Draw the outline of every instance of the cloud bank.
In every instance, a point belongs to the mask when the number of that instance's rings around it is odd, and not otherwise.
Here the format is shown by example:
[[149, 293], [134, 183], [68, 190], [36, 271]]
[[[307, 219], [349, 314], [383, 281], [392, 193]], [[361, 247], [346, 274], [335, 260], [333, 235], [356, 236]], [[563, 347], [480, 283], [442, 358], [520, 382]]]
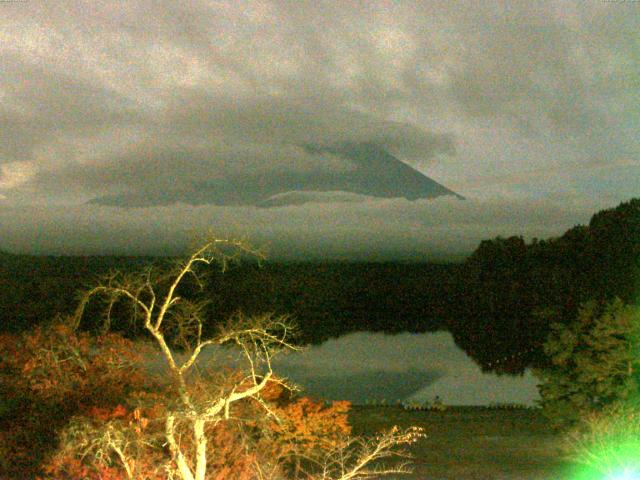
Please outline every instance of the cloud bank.
[[0, 209], [0, 222], [3, 232], [0, 248], [17, 253], [80, 254], [183, 254], [194, 239], [210, 231], [222, 235], [245, 237], [254, 244], [265, 248], [270, 260], [350, 259], [373, 260], [407, 259], [416, 260], [459, 259], [471, 253], [483, 239], [498, 236], [521, 235], [528, 239], [558, 236], [578, 222], [587, 223], [596, 205], [561, 207], [552, 202], [499, 200], [490, 201], [458, 200], [453, 197], [443, 197], [433, 200], [377, 199], [364, 196], [350, 195], [346, 202], [342, 193], [334, 194], [329, 193], [314, 199], [305, 198], [305, 204], [271, 208], [200, 206], [180, 204], [158, 207], [122, 208], [98, 205], [5, 207]]

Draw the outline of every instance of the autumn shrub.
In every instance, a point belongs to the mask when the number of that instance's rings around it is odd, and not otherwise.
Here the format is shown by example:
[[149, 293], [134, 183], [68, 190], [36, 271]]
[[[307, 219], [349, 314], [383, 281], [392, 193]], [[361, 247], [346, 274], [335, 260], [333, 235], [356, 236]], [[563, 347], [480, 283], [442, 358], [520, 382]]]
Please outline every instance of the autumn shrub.
[[58, 320], [47, 325], [38, 327], [22, 335], [1, 335], [0, 340], [0, 401], [3, 406], [0, 418], [0, 477], [20, 478], [37, 474], [41, 463], [51, 450], [57, 448], [58, 433], [74, 415], [82, 414], [94, 408], [109, 408], [125, 400], [130, 393], [140, 388], [144, 379], [139, 366], [140, 348], [133, 348], [132, 342], [117, 335], [110, 334], [96, 338], [86, 333], [76, 333], [62, 321]]
[[153, 395], [157, 402], [151, 408], [128, 408], [122, 404], [113, 408], [93, 407], [81, 415], [73, 417], [61, 431], [59, 437], [59, 447], [47, 460], [42, 467], [42, 478], [77, 480], [99, 480], [103, 479], [120, 480], [135, 478], [154, 480], [166, 479], [166, 472], [162, 471], [163, 450], [160, 429], [162, 418], [162, 397]]
[[[301, 468], [299, 459], [304, 458], [307, 464], [314, 459], [319, 462], [324, 454], [338, 446], [351, 431], [348, 421], [349, 402], [335, 402], [327, 404], [304, 397], [292, 397], [279, 381], [269, 382], [262, 399], [273, 414], [265, 417], [262, 406], [251, 400], [234, 405], [230, 421], [208, 426], [206, 432], [210, 460], [208, 479], [217, 480], [229, 479], [248, 480], [256, 478], [256, 469], [268, 469], [270, 478], [296, 478]], [[78, 480], [83, 479], [95, 480], [106, 478], [121, 480], [132, 478], [158, 479], [166, 477], [165, 461], [167, 454], [163, 438], [164, 416], [169, 395], [157, 392], [138, 392], [130, 397], [128, 406], [118, 404], [115, 408], [93, 407], [72, 418], [59, 435], [59, 448], [44, 465], [42, 478]], [[189, 450], [188, 425], [179, 425], [178, 430], [182, 439], [182, 447]], [[168, 465], [168, 471], [175, 467]]]
[[[150, 378], [141, 367], [143, 351], [140, 346], [114, 333], [93, 337], [88, 333], [76, 333], [63, 323], [56, 322], [21, 336], [3, 335], [0, 339], [3, 412], [0, 446], [3, 477], [24, 478], [39, 475], [43, 478], [88, 479], [122, 479], [130, 478], [117, 457], [118, 444], [122, 445], [132, 475], [136, 478], [165, 478], [166, 472], [159, 470], [167, 454], [163, 436], [164, 418], [169, 400], [176, 395], [171, 386]], [[209, 428], [207, 432], [211, 463], [211, 478], [254, 478], [256, 465], [266, 466], [272, 464], [272, 471], [295, 470], [297, 454], [318, 457], [350, 432], [347, 417], [349, 406], [347, 402], [337, 402], [331, 405], [292, 395], [279, 381], [272, 381], [264, 389], [262, 400], [268, 405], [273, 415], [264, 416], [262, 406], [251, 400], [233, 405], [232, 418], [244, 420], [220, 423]], [[227, 372], [222, 376], [229, 383], [237, 380], [238, 374]], [[201, 385], [200, 395], [205, 395], [212, 385]], [[194, 387], [194, 399], [199, 396]]]
[[321, 462], [324, 456], [339, 445], [351, 432], [351, 427], [348, 422], [348, 413], [350, 409], [350, 403], [346, 401], [337, 401], [329, 403], [314, 400], [304, 396], [291, 396], [290, 392], [279, 381], [269, 382], [262, 395], [269, 409], [271, 415], [265, 415], [256, 404], [247, 404], [248, 410], [242, 414], [254, 419], [245, 426], [253, 429], [255, 441], [253, 450], [255, 455], [253, 469], [258, 465], [263, 467], [276, 459], [280, 469], [287, 473], [288, 478], [298, 478], [303, 464], [309, 466]]

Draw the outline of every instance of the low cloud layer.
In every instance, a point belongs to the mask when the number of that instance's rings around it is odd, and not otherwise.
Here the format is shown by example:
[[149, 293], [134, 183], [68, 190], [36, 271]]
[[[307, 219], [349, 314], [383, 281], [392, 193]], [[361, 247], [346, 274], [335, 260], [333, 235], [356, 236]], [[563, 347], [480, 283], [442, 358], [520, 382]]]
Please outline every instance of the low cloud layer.
[[431, 200], [379, 199], [351, 194], [346, 202], [343, 193], [328, 193], [303, 204], [272, 208], [199, 206], [180, 204], [159, 207], [123, 208], [95, 205], [6, 207], [0, 209], [0, 222], [3, 232], [0, 248], [19, 253], [88, 254], [112, 253], [123, 254], [182, 254], [194, 238], [212, 231], [222, 236], [242, 236], [254, 244], [266, 247], [270, 260], [303, 260], [324, 258], [381, 260], [400, 259], [422, 260], [464, 257], [473, 251], [481, 240], [498, 236], [523, 235], [526, 239], [557, 236], [578, 223], [587, 223], [592, 212], [607, 205], [567, 203], [565, 207], [546, 201], [528, 201], [496, 200], [488, 201], [460, 200], [449, 196]]
[[[195, 1], [79, 2], [63, 0], [52, 2], [1, 2], [0, 13], [9, 20], [0, 27], [0, 234], [0, 247], [23, 251], [152, 251], [180, 243], [189, 231], [210, 225], [223, 231], [240, 231], [272, 243], [275, 250], [294, 257], [317, 248], [313, 255], [360, 255], [363, 250], [413, 256], [447, 248], [466, 252], [481, 238], [499, 234], [550, 235], [587, 219], [589, 213], [638, 195], [640, 181], [638, 84], [640, 61], [636, 39], [640, 19], [637, 2], [564, 1], [422, 2]], [[468, 199], [469, 203], [408, 201], [406, 184], [391, 175], [390, 188], [356, 188], [363, 168], [335, 150], [343, 144], [375, 144], [425, 176]], [[371, 164], [371, 177], [384, 178], [390, 172]]]

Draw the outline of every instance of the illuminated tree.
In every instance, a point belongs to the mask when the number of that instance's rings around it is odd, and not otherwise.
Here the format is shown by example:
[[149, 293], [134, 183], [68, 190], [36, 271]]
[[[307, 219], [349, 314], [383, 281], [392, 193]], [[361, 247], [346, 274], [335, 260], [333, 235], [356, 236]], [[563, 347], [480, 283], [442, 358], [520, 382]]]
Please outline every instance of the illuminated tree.
[[626, 305], [617, 298], [604, 306], [592, 301], [582, 305], [575, 321], [566, 325], [557, 323], [553, 325], [544, 350], [550, 361], [549, 367], [535, 372], [541, 380], [540, 391], [543, 411], [554, 424], [559, 427], [572, 425], [591, 413], [598, 412], [616, 403], [633, 400], [638, 393], [638, 377], [640, 370], [640, 311], [638, 307]]
[[[50, 465], [49, 472], [54, 475], [68, 468], [70, 458], [76, 474], [89, 478], [86, 462], [92, 460], [94, 478], [178, 478], [182, 480], [237, 478], [283, 478], [292, 471], [299, 477], [349, 480], [378, 474], [406, 472], [406, 463], [393, 467], [369, 467], [374, 461], [399, 454], [398, 446], [415, 442], [422, 435], [417, 429], [393, 430], [371, 441], [349, 439], [344, 406], [339, 404], [327, 408], [303, 399], [284, 405], [277, 404], [285, 392], [294, 389], [272, 371], [272, 357], [282, 351], [297, 349], [292, 340], [292, 328], [288, 318], [268, 314], [248, 318], [239, 313], [218, 329], [217, 335], [204, 339], [206, 303], [188, 299], [184, 292], [187, 279], [195, 286], [201, 285], [202, 277], [197, 268], [219, 262], [224, 270], [229, 261], [243, 254], [262, 256], [242, 241], [212, 238], [168, 272], [149, 270], [137, 275], [114, 273], [84, 295], [74, 317], [74, 328], [80, 327], [88, 304], [94, 296], [106, 299], [103, 333], [111, 327], [113, 313], [125, 303], [131, 307], [131, 322], [146, 331], [163, 363], [163, 381], [149, 379], [152, 388], [143, 389], [128, 401], [134, 408], [118, 405], [105, 409], [93, 409], [89, 417], [75, 418], [61, 434], [61, 449]], [[238, 352], [232, 369], [214, 360], [203, 361], [201, 354], [212, 347], [218, 352], [229, 346]], [[274, 397], [274, 388], [280, 392]]]

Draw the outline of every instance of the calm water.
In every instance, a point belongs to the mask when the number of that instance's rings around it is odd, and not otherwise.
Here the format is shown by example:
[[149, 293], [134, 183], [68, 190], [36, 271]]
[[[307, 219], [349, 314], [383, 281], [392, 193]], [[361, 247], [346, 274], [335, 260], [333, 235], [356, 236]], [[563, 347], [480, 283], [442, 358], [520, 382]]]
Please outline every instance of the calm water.
[[[479, 367], [456, 345], [448, 331], [434, 333], [389, 335], [374, 333], [357, 333], [330, 340], [318, 346], [308, 347], [302, 352], [276, 357], [273, 363], [276, 373], [289, 379], [300, 386], [306, 394], [318, 397], [349, 400], [357, 404], [383, 400], [390, 404], [405, 401], [423, 402], [432, 400], [437, 394], [444, 403], [451, 405], [488, 405], [492, 403], [514, 403], [534, 405], [538, 395], [535, 378], [529, 371], [522, 376], [500, 376], [482, 373]], [[202, 354], [202, 360], [206, 361], [216, 356], [215, 363], [233, 363], [232, 356], [223, 354], [220, 350], [210, 349]]]

